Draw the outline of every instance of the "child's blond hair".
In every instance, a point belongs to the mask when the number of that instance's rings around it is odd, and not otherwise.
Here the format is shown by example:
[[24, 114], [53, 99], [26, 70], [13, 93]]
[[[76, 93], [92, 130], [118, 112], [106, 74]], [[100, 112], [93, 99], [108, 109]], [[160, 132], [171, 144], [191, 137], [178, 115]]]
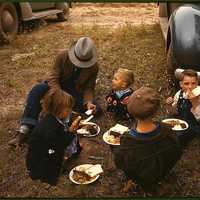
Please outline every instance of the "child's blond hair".
[[124, 80], [127, 84], [127, 86], [129, 86], [133, 84], [134, 82], [134, 75], [132, 70], [127, 69], [123, 68], [119, 68], [117, 71], [117, 73], [121, 74], [123, 76]]
[[50, 89], [45, 95], [41, 101], [42, 107], [42, 112], [45, 114], [50, 113], [55, 116], [57, 117], [65, 111], [67, 110], [67, 111], [71, 110], [74, 104], [74, 100], [72, 96], [69, 94], [60, 89]]

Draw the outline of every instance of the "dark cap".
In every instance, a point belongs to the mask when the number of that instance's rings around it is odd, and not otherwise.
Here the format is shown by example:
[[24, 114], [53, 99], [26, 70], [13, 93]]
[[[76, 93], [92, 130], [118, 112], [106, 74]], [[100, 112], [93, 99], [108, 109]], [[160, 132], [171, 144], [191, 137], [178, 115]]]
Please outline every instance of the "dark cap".
[[127, 107], [130, 114], [136, 118], [141, 119], [145, 119], [155, 114], [159, 107], [160, 103], [160, 97], [158, 93], [153, 89], [148, 87], [141, 87], [141, 88], [137, 90], [130, 96]]

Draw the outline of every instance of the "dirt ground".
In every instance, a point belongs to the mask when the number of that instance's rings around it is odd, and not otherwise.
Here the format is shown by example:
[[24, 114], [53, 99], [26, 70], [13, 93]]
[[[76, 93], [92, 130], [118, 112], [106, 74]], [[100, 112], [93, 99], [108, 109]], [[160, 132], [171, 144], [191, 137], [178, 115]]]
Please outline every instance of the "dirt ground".
[[[44, 80], [49, 74], [53, 65], [55, 57], [60, 50], [67, 48], [72, 41], [84, 35], [89, 36], [94, 40], [97, 48], [98, 56], [98, 60], [100, 67], [96, 89], [96, 98], [105, 111], [104, 98], [110, 88], [110, 82], [114, 71], [120, 67], [125, 67], [133, 70], [136, 78], [134, 89], [144, 85], [150, 86], [158, 90], [164, 99], [168, 95], [173, 93], [172, 89], [167, 86], [166, 58], [163, 40], [158, 22], [158, 9], [156, 4], [150, 3], [138, 4], [134, 3], [130, 4], [75, 4], [71, 11], [68, 21], [59, 23], [51, 17], [44, 21], [37, 23], [31, 25], [10, 44], [0, 48], [0, 154], [0, 197], [103, 197], [138, 197], [152, 196], [156, 197], [161, 196], [168, 197], [187, 196], [200, 196], [200, 171], [199, 167], [200, 159], [200, 143], [198, 139], [194, 139], [184, 151], [182, 158], [177, 164], [169, 176], [157, 187], [157, 191], [153, 193], [146, 193], [140, 188], [136, 191], [122, 192], [126, 180], [122, 172], [116, 168], [113, 162], [110, 147], [102, 140], [102, 136], [105, 131], [116, 122], [105, 113], [100, 118], [93, 120], [101, 127], [101, 131], [98, 136], [91, 138], [79, 138], [83, 146], [83, 150], [78, 158], [71, 161], [66, 165], [67, 171], [60, 178], [57, 186], [51, 187], [39, 181], [32, 181], [26, 173], [25, 158], [27, 147], [14, 149], [7, 145], [8, 141], [16, 137], [16, 132], [28, 92], [33, 85]], [[68, 173], [74, 166], [86, 163], [98, 163], [102, 164], [104, 171], [103, 175], [93, 184], [80, 186], [73, 183], [69, 180]], [[164, 105], [162, 104], [158, 118], [163, 118], [165, 115]], [[120, 123], [127, 124], [125, 121]]]
[[73, 10], [70, 16], [70, 22], [77, 26], [78, 25], [91, 25], [93, 24], [101, 26], [112, 26], [112, 28], [114, 28], [128, 24], [141, 25], [142, 23], [147, 24], [152, 24], [156, 22], [158, 20], [157, 15], [157, 8], [156, 4], [145, 3], [141, 4], [116, 4], [112, 4], [112, 5], [108, 3], [102, 4], [94, 4], [88, 3], [73, 8]]

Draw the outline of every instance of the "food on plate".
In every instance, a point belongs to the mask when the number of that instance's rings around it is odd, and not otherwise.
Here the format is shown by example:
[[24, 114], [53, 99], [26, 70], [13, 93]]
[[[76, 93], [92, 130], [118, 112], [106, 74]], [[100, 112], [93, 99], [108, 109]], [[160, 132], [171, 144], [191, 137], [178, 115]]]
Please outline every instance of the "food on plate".
[[116, 137], [120, 137], [121, 133], [120, 133], [116, 131], [111, 130], [110, 129], [109, 134], [114, 136], [116, 139]]
[[181, 125], [175, 125], [173, 128], [173, 129], [178, 130], [183, 130], [183, 129]]
[[91, 181], [94, 177], [91, 177], [83, 171], [73, 170], [73, 174], [72, 178], [77, 182], [82, 183], [80, 184], [87, 182], [87, 181]]
[[175, 129], [180, 130], [185, 129], [187, 127], [185, 123], [183, 123], [178, 120], [172, 119], [174, 120], [170, 120], [164, 121], [164, 123], [168, 124]]
[[115, 144], [119, 144], [120, 142], [120, 137], [121, 133], [119, 132], [116, 131], [118, 130], [114, 130], [114, 132], [111, 128], [108, 132], [108, 134], [106, 138], [108, 142]]
[[85, 166], [81, 167], [82, 166], [78, 167], [75, 167], [77, 168], [73, 169], [73, 173], [72, 178], [77, 182], [83, 184], [87, 182], [89, 182], [95, 179], [99, 174], [103, 173], [103, 170], [100, 164], [95, 164], [97, 165], [92, 165], [88, 167], [83, 167]]
[[123, 134], [124, 134], [124, 133], [129, 131], [129, 128], [120, 124], [116, 124], [114, 127], [110, 128], [110, 131], [119, 132], [117, 133]]
[[184, 129], [187, 127], [185, 123], [180, 123], [181, 128]]
[[114, 144], [120, 144], [120, 137], [116, 137], [113, 135], [107, 134], [105, 138], [106, 138], [107, 142]]
[[91, 177], [94, 177], [104, 172], [103, 171], [103, 170], [100, 164], [95, 164], [97, 165], [93, 165], [93, 166], [88, 168], [85, 170], [86, 174], [87, 174]]
[[114, 145], [120, 145], [120, 136], [123, 134], [127, 133], [129, 130], [129, 128], [120, 124], [116, 124], [115, 126], [111, 128], [104, 134], [103, 138], [106, 143]]
[[94, 134], [97, 132], [97, 125], [93, 124], [87, 124], [82, 127], [82, 128], [89, 132], [89, 133]]
[[81, 128], [76, 131], [80, 134], [89, 134], [93, 135], [97, 133], [98, 129], [98, 126], [95, 124], [87, 123], [89, 124], [81, 124], [80, 126]]

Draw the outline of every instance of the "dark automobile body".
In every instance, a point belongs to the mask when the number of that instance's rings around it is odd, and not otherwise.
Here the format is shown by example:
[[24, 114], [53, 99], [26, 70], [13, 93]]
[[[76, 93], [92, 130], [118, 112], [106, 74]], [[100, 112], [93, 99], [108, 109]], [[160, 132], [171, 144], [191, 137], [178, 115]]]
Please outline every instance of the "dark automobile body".
[[[168, 66], [168, 71], [173, 75], [176, 68], [186, 69], [191, 68], [195, 70], [200, 72], [200, 3], [190, 4], [184, 3], [173, 3], [167, 2], [165, 3], [160, 3], [159, 7], [160, 11], [159, 15], [162, 29], [165, 37]], [[164, 28], [162, 22], [167, 23]]]

